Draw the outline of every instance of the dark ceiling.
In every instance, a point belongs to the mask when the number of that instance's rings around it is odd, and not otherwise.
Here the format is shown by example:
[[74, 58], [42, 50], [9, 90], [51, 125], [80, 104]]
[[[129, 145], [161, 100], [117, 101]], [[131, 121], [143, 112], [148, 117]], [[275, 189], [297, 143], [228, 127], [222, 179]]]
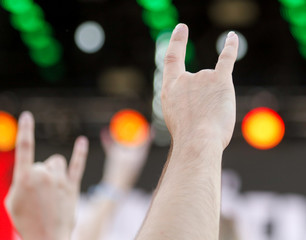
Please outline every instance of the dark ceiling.
[[[154, 69], [154, 51], [155, 45], [149, 34], [149, 29], [143, 22], [141, 16], [143, 8], [137, 4], [136, 0], [111, 0], [92, 1], [54, 0], [50, 1], [38, 0], [37, 2], [45, 12], [46, 19], [52, 26], [55, 32], [55, 38], [59, 40], [64, 50], [63, 63], [65, 70], [64, 75], [55, 82], [50, 83], [42, 77], [41, 70], [29, 58], [28, 51], [19, 37], [19, 32], [12, 28], [9, 21], [9, 13], [0, 8], [0, 76], [2, 89], [11, 89], [27, 87], [38, 87], [67, 88], [82, 87], [95, 88], [97, 84], [97, 76], [111, 67], [132, 67], [141, 72], [146, 80], [146, 92], [150, 95]], [[234, 75], [236, 85], [248, 86], [257, 85], [288, 86], [305, 85], [305, 60], [299, 55], [296, 42], [290, 34], [288, 24], [281, 17], [279, 8], [280, 6], [277, 0], [258, 1], [259, 15], [254, 23], [245, 27], [236, 26], [232, 28], [244, 34], [248, 41], [249, 50], [245, 58], [237, 63]], [[190, 70], [195, 71], [201, 68], [213, 68], [217, 58], [215, 47], [217, 37], [224, 31], [228, 31], [228, 27], [216, 26], [208, 16], [209, 7], [216, 1], [188, 0], [174, 0], [173, 4], [177, 7], [179, 14], [179, 21], [189, 24], [190, 30], [190, 38], [195, 44], [196, 55]], [[88, 20], [98, 21], [103, 26], [106, 36], [106, 43], [99, 52], [94, 54], [87, 54], [80, 51], [74, 43], [74, 31], [79, 24]]]

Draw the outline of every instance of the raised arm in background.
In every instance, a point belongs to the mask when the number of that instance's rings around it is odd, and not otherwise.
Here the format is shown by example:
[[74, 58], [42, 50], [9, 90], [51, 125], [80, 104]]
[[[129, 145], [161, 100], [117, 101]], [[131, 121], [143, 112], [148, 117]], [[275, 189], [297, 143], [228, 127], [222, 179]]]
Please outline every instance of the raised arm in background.
[[133, 187], [137, 179], [141, 173], [148, 156], [149, 149], [151, 144], [151, 137], [148, 137], [144, 143], [138, 146], [128, 147], [114, 141], [111, 137], [108, 130], [104, 129], [101, 133], [101, 143], [106, 155], [104, 166], [103, 176], [100, 183], [97, 186], [97, 191], [94, 191], [85, 204], [82, 217], [77, 224], [73, 236], [73, 240], [93, 240], [104, 239], [109, 230], [113, 215], [119, 205], [126, 195]]
[[172, 138], [172, 151], [166, 164], [166, 168], [160, 182], [151, 207], [146, 219], [138, 235], [137, 240], [161, 240], [165, 239], [186, 240], [218, 240], [219, 232], [220, 208], [220, 190], [222, 153], [229, 143], [234, 129], [236, 111], [235, 106], [235, 94], [232, 79], [232, 73], [238, 50], [238, 36], [233, 32], [229, 32], [225, 45], [214, 70], [203, 70], [193, 74], [185, 71], [184, 61], [188, 34], [188, 29], [186, 25], [180, 23], [173, 31], [165, 59], [162, 93], [162, 105], [164, 117]]
[[57, 154], [50, 157], [44, 162], [38, 162], [34, 163], [35, 142], [34, 137], [34, 118], [30, 112], [23, 112], [20, 117], [18, 127], [18, 131], [16, 147], [16, 153], [13, 182], [6, 200], [6, 206], [15, 226], [23, 240], [69, 240], [74, 224], [75, 207], [79, 196], [80, 183], [83, 173], [87, 156], [88, 146], [88, 140], [84, 137], [80, 137], [76, 140], [70, 163], [68, 169], [66, 159], [61, 155]]

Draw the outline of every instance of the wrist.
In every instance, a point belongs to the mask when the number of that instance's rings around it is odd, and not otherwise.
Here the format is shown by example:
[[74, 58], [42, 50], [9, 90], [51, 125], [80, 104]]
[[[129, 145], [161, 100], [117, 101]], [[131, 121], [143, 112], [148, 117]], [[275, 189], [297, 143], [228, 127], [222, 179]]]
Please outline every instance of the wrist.
[[205, 167], [210, 166], [215, 166], [221, 167], [222, 156], [224, 148], [222, 142], [218, 140], [218, 138], [209, 137], [205, 136], [205, 137], [198, 135], [191, 135], [191, 133], [188, 137], [174, 138], [172, 140], [172, 145], [171, 162], [182, 162], [182, 164], [189, 164], [195, 162], [197, 162], [205, 165]]

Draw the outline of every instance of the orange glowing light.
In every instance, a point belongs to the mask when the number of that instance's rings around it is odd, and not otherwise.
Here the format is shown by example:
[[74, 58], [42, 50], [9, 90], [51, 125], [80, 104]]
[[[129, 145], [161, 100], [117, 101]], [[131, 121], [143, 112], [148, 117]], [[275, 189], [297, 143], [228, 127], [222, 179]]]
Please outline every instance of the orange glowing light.
[[281, 117], [273, 110], [265, 107], [262, 107], [251, 110], [244, 118], [242, 124], [242, 132], [243, 136], [248, 143], [255, 148], [263, 150], [270, 149], [278, 145], [281, 141], [284, 135], [285, 131], [285, 126], [283, 121]]
[[149, 124], [143, 115], [136, 111], [128, 109], [122, 110], [116, 113], [112, 118], [110, 124], [110, 132], [113, 139], [120, 143], [124, 145], [135, 146], [140, 145], [146, 141], [149, 136]]
[[5, 152], [14, 149], [15, 145], [16, 138], [17, 132], [17, 122], [15, 118], [6, 112], [0, 111], [0, 151], [4, 151]]

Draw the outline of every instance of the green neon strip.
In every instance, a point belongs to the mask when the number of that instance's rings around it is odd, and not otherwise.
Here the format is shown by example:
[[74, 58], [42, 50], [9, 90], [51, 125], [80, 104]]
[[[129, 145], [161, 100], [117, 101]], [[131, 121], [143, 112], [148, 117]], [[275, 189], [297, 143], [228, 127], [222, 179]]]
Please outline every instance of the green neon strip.
[[56, 64], [60, 59], [62, 55], [62, 50], [59, 43], [55, 40], [53, 40], [52, 43], [47, 45], [46, 47], [38, 49], [31, 49], [30, 54], [31, 59], [38, 65], [42, 67], [48, 67]]
[[46, 24], [45, 26], [35, 31], [27, 32], [23, 32], [21, 33], [21, 37], [24, 43], [30, 48], [43, 48], [50, 44], [51, 44], [52, 39], [51, 34], [52, 36], [52, 30], [49, 24]]
[[45, 27], [46, 27], [46, 23], [44, 20], [44, 16], [43, 12], [39, 6], [35, 4], [28, 10], [22, 13], [18, 14], [12, 14], [11, 17], [11, 22], [14, 28], [18, 29], [20, 31], [30, 32], [31, 31], [36, 31]]
[[12, 13], [19, 14], [27, 11], [34, 5], [33, 0], [2, 0], [2, 5], [4, 9]]

